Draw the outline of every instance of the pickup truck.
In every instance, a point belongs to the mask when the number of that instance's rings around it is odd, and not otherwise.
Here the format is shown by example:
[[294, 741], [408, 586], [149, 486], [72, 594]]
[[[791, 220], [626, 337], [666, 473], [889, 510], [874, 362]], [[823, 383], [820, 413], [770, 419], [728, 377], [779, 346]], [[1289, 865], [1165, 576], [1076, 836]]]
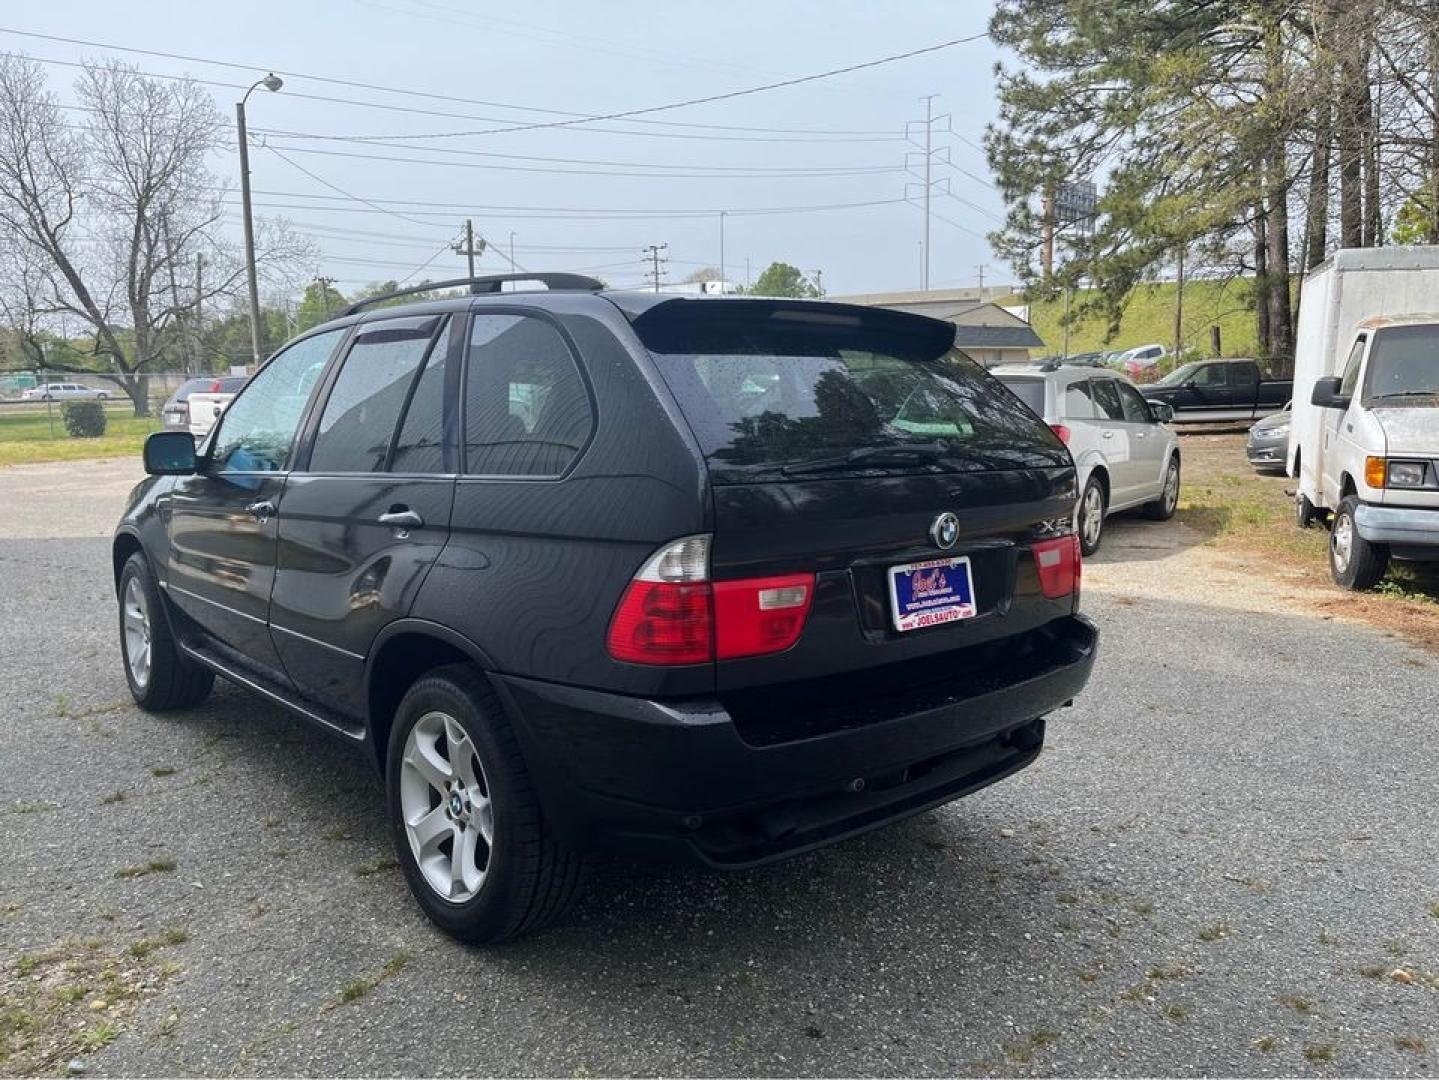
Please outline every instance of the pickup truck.
[[1148, 401], [1166, 403], [1174, 410], [1174, 423], [1217, 422], [1252, 420], [1280, 411], [1292, 395], [1292, 380], [1262, 380], [1257, 362], [1251, 359], [1188, 361], [1154, 383], [1138, 387]]

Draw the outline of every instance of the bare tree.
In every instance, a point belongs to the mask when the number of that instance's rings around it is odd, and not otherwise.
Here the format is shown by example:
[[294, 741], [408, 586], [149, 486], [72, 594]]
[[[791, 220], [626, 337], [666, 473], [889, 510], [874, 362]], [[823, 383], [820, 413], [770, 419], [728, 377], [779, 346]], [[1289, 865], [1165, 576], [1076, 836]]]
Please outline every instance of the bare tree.
[[[220, 235], [221, 190], [206, 167], [207, 156], [221, 145], [224, 130], [210, 95], [188, 80], [165, 81], [149, 78], [118, 61], [87, 65], [76, 85], [83, 118], [75, 128], [67, 124], [38, 64], [22, 56], [0, 56], [0, 232], [29, 253], [42, 269], [43, 285], [38, 301], [40, 315], [77, 317], [93, 336], [92, 351], [109, 369], [103, 374], [125, 389], [138, 415], [148, 410], [149, 372], [165, 355], [186, 313], [197, 303], [234, 291], [243, 269]], [[282, 227], [270, 230], [265, 262], [278, 265], [305, 257], [307, 250]], [[191, 280], [198, 253], [210, 276], [184, 294], [172, 287], [174, 279]]]

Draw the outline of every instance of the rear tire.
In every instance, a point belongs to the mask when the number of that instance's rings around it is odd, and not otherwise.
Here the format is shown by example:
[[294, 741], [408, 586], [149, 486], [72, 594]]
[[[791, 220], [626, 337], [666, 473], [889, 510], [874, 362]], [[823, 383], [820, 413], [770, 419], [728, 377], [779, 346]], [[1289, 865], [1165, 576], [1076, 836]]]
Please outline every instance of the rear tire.
[[481, 672], [468, 665], [452, 665], [435, 670], [415, 683], [400, 702], [391, 731], [386, 762], [389, 815], [395, 851], [412, 893], [429, 918], [450, 934], [473, 945], [495, 943], [540, 929], [563, 914], [578, 893], [584, 858], [552, 835], [544, 817], [513, 731], [496, 694]]
[[1181, 474], [1181, 465], [1177, 456], [1172, 456], [1165, 471], [1164, 484], [1159, 498], [1143, 505], [1142, 509], [1146, 517], [1155, 521], [1166, 521], [1171, 519], [1176, 512], [1180, 488]]
[[1091, 475], [1086, 483], [1076, 516], [1076, 526], [1080, 540], [1082, 554], [1087, 557], [1092, 555], [1099, 549], [1102, 537], [1107, 506], [1105, 485], [1099, 477]]
[[1342, 588], [1353, 591], [1363, 591], [1373, 588], [1384, 577], [1391, 554], [1387, 545], [1373, 544], [1363, 539], [1358, 533], [1354, 517], [1359, 501], [1352, 495], [1343, 499], [1334, 514], [1329, 543], [1329, 562], [1334, 581]]
[[127, 681], [133, 698], [141, 708], [153, 713], [193, 707], [204, 701], [213, 687], [214, 673], [183, 654], [175, 641], [164, 606], [164, 601], [143, 554], [136, 551], [123, 566], [118, 587], [121, 655]]

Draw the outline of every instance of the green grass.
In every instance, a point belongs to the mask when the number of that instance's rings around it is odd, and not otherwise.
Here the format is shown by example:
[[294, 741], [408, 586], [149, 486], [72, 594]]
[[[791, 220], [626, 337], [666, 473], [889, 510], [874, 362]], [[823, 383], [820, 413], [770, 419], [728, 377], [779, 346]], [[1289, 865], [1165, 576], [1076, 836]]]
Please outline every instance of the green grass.
[[[1220, 326], [1222, 353], [1228, 356], [1253, 356], [1257, 348], [1257, 331], [1247, 280], [1224, 284], [1208, 281], [1190, 281], [1184, 286], [1183, 347], [1209, 354], [1211, 325]], [[1117, 333], [1107, 342], [1108, 321], [1100, 314], [1073, 321], [1070, 328], [1070, 353], [1130, 348], [1139, 345], [1157, 343], [1173, 349], [1173, 323], [1176, 287], [1173, 283], [1157, 283], [1136, 288], [1125, 310]], [[1058, 352], [1063, 348], [1063, 297], [1030, 304], [1030, 321], [1050, 352]], [[1079, 291], [1071, 296], [1071, 311], [1077, 311], [1088, 291]], [[1021, 298], [1013, 297], [999, 301], [1005, 305], [1025, 303]]]
[[54, 409], [53, 435], [44, 409], [28, 407], [29, 411], [22, 414], [0, 415], [0, 466], [79, 459], [139, 455], [146, 435], [159, 428], [159, 420], [147, 417], [134, 417], [129, 406], [107, 409], [107, 434], [97, 438], [76, 438], [68, 435], [63, 424], [61, 405], [57, 403]]

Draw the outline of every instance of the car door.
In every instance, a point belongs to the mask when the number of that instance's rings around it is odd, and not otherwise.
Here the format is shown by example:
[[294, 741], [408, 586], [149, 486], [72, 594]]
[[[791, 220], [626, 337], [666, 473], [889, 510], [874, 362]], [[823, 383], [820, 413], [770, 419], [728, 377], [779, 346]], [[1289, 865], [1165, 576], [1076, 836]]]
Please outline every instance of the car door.
[[1117, 506], [1131, 501], [1133, 490], [1138, 482], [1137, 471], [1132, 461], [1132, 453], [1130, 425], [1125, 422], [1124, 410], [1118, 391], [1119, 382], [1110, 376], [1090, 379], [1090, 392], [1097, 410], [1095, 422], [1100, 435], [1100, 451], [1109, 474], [1109, 506]]
[[[1352, 439], [1346, 438], [1351, 422], [1347, 419], [1350, 408], [1321, 410], [1322, 444], [1320, 468], [1321, 490], [1327, 507], [1337, 507], [1342, 486], [1342, 476], [1347, 466], [1363, 473], [1362, 453]], [[1362, 367], [1369, 336], [1361, 332], [1355, 340], [1342, 372], [1340, 392], [1352, 400], [1357, 394]]]
[[276, 524], [295, 438], [313, 390], [345, 331], [337, 329], [302, 338], [273, 357], [253, 378], [207, 441], [195, 475], [177, 478], [167, 502], [169, 545], [165, 585], [173, 602], [216, 641], [283, 682], [282, 666], [272, 644], [266, 619], [274, 576]]
[[1252, 415], [1257, 411], [1259, 384], [1260, 378], [1258, 365], [1252, 361], [1235, 361], [1225, 365], [1229, 370], [1229, 400], [1230, 408], [1243, 410]]
[[1124, 422], [1128, 431], [1135, 485], [1130, 497], [1137, 501], [1148, 501], [1158, 498], [1162, 488], [1162, 474], [1165, 463], [1166, 438], [1163, 427], [1156, 423], [1145, 399], [1132, 385], [1114, 379], [1124, 413]]
[[449, 366], [447, 315], [376, 319], [358, 327], [325, 395], [324, 406], [315, 410], [297, 468], [290, 475], [278, 521], [278, 553], [270, 618], [273, 641], [288, 673], [301, 692], [354, 717], [364, 715], [364, 662], [375, 639], [387, 623], [406, 614], [448, 537], [458, 450], [444, 437], [447, 399], [453, 411], [455, 392], [446, 393], [447, 377], [457, 386], [459, 359]]

